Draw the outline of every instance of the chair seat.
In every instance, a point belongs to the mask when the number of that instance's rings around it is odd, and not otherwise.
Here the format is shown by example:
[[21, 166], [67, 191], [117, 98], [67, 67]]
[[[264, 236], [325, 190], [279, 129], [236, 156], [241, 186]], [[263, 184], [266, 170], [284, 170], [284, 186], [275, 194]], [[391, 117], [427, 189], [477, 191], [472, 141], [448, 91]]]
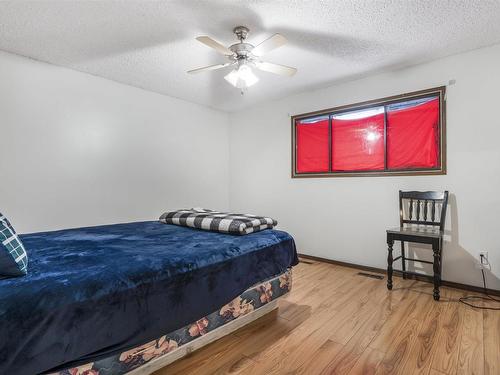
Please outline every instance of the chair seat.
[[438, 227], [420, 226], [409, 226], [405, 227], [399, 227], [386, 230], [388, 234], [396, 235], [401, 237], [406, 236], [414, 236], [423, 237], [440, 238], [443, 236], [443, 232]]

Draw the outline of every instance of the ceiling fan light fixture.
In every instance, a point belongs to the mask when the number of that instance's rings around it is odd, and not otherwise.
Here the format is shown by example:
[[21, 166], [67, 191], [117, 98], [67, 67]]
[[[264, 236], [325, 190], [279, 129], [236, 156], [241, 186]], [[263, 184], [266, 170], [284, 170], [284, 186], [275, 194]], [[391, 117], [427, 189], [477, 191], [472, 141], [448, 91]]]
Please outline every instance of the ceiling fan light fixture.
[[229, 66], [235, 66], [235, 69], [225, 76], [225, 80], [233, 86], [239, 89], [243, 96], [245, 90], [256, 83], [260, 80], [254, 73], [253, 68], [266, 72], [283, 76], [292, 76], [297, 72], [296, 68], [278, 64], [266, 62], [261, 60], [261, 56], [284, 45], [287, 41], [283, 35], [276, 33], [259, 44], [255, 46], [246, 41], [249, 31], [248, 27], [238, 26], [232, 30], [239, 42], [226, 47], [208, 36], [200, 36], [195, 39], [216, 51], [225, 57], [228, 62], [189, 70], [188, 73], [191, 74], [222, 69]]
[[240, 89], [244, 89], [249, 87], [257, 83], [259, 79], [253, 72], [250, 66], [246, 64], [242, 64], [236, 69], [235, 69], [225, 76], [225, 80], [235, 87]]

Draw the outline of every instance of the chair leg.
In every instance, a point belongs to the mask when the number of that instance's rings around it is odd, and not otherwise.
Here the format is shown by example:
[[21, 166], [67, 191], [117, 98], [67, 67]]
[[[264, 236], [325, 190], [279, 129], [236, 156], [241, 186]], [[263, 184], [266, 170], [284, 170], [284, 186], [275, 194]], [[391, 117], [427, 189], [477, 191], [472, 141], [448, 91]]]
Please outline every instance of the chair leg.
[[440, 271], [440, 275], [442, 275], [442, 258], [443, 246], [443, 242], [442, 238], [441, 238], [439, 246], [440, 250], [439, 255]]
[[433, 250], [434, 262], [433, 261], [434, 281], [434, 285], [433, 296], [434, 300], [438, 301], [440, 298], [440, 293], [439, 289], [441, 282], [441, 251], [440, 244], [435, 242], [432, 246]]
[[401, 241], [401, 253], [402, 271], [402, 275], [403, 279], [406, 279], [406, 264], [405, 247], [405, 242], [403, 241]]
[[393, 246], [394, 242], [391, 238], [387, 240], [388, 248], [388, 256], [387, 260], [388, 264], [387, 271], [387, 289], [392, 290], [393, 285], [392, 281], [393, 271]]

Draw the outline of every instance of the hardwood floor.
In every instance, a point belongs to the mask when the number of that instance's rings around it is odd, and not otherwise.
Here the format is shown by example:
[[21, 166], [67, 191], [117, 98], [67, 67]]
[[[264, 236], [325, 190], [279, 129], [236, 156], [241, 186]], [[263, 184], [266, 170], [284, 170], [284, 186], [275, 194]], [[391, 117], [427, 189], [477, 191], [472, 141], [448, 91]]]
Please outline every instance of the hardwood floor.
[[500, 311], [474, 310], [456, 301], [466, 292], [445, 287], [441, 288], [441, 302], [433, 302], [431, 284], [394, 277], [394, 289], [390, 293], [386, 288], [386, 280], [378, 280], [358, 275], [358, 270], [325, 263], [308, 261], [294, 268], [293, 290], [276, 311], [184, 358], [156, 372], [155, 375], [194, 374], [425, 374], [433, 375], [454, 374], [500, 374]]

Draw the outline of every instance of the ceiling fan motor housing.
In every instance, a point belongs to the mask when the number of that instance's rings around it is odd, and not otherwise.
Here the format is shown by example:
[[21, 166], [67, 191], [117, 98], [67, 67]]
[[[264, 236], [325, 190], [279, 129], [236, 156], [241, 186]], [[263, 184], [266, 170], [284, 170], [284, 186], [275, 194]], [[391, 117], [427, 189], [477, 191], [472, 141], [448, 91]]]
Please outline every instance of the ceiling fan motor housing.
[[254, 46], [248, 43], [241, 42], [230, 46], [229, 49], [235, 53], [238, 60], [240, 59], [244, 59], [248, 58]]

